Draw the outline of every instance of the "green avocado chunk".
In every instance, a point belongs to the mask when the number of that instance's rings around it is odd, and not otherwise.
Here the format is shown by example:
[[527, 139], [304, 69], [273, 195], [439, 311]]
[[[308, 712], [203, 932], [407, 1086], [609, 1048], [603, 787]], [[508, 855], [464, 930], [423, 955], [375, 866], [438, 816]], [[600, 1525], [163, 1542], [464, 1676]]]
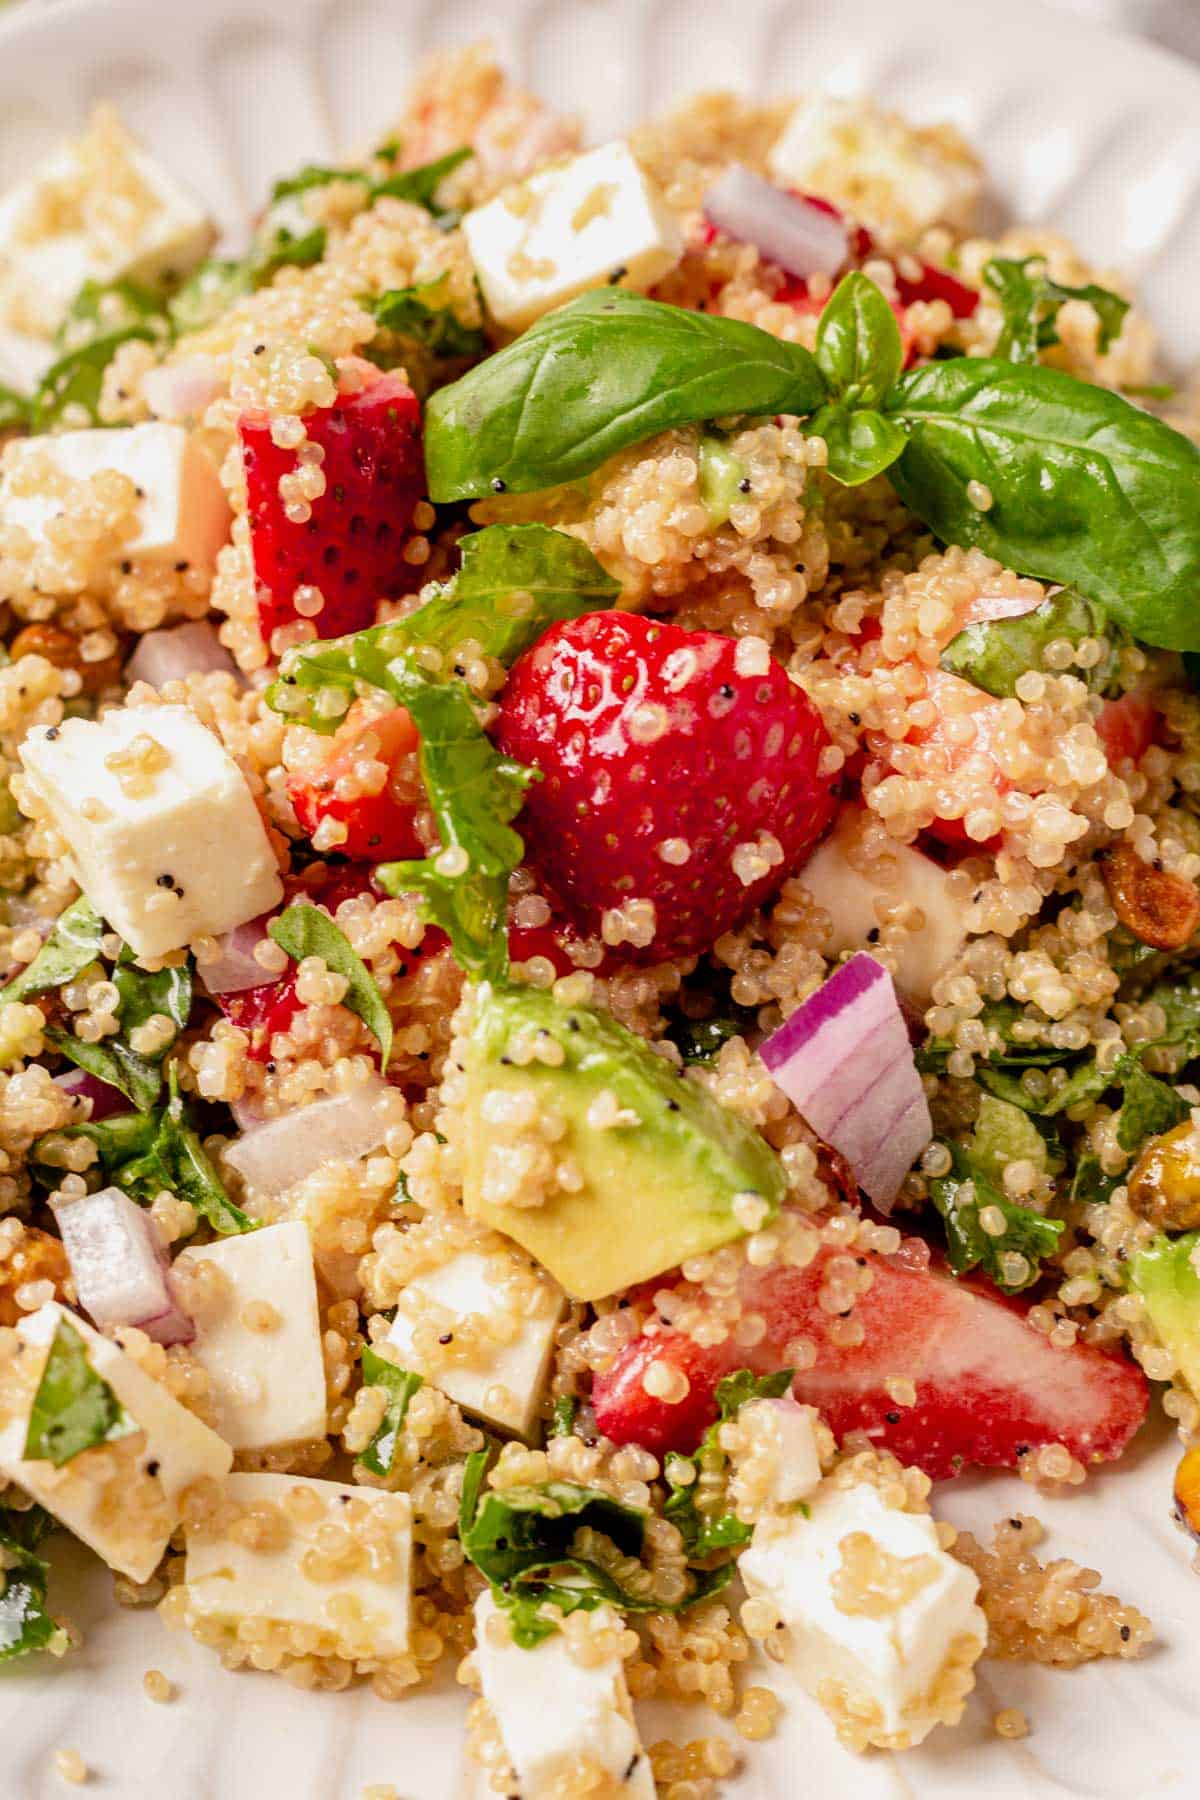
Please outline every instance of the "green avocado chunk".
[[1154, 1330], [1166, 1349], [1172, 1353], [1189, 1388], [1200, 1398], [1200, 1275], [1192, 1259], [1200, 1245], [1200, 1232], [1192, 1231], [1173, 1238], [1161, 1235], [1134, 1257], [1130, 1266], [1130, 1284], [1141, 1295]]
[[[693, 1081], [683, 1079], [643, 1041], [608, 1015], [582, 1006], [562, 1006], [543, 990], [484, 986], [478, 990], [461, 1052], [465, 1073], [464, 1202], [467, 1211], [515, 1240], [549, 1270], [571, 1296], [588, 1301], [607, 1296], [745, 1234], [733, 1206], [738, 1196], [759, 1195], [774, 1216], [787, 1185], [779, 1158], [762, 1137]], [[570, 1167], [567, 1185], [552, 1175], [544, 1199], [536, 1191], [542, 1177], [525, 1153], [544, 1169]], [[499, 1097], [508, 1094], [518, 1103], [506, 1109]]]

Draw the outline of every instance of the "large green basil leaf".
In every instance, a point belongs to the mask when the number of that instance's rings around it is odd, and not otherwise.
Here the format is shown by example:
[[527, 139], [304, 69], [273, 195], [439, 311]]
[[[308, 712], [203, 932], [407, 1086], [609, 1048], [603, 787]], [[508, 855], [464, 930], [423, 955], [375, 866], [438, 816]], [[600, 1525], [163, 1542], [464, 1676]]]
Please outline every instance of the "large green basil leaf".
[[[1021, 573], [1078, 587], [1142, 641], [1163, 648], [1200, 650], [1200, 449], [1185, 437], [1115, 394], [1054, 370], [988, 359], [962, 358], [920, 367], [901, 378], [886, 406], [910, 434], [907, 447], [891, 473], [903, 501], [946, 543], [978, 547]], [[992, 504], [983, 510], [967, 494], [973, 482], [988, 488]]]
[[346, 978], [348, 987], [342, 1004], [362, 1019], [379, 1043], [381, 1054], [381, 1069], [386, 1070], [392, 1045], [393, 1027], [387, 1007], [374, 979], [334, 920], [318, 906], [295, 901], [268, 924], [268, 934], [298, 964], [307, 956], [319, 956], [330, 969]]
[[438, 502], [474, 498], [497, 491], [531, 492], [584, 478], [614, 453], [670, 428], [740, 414], [811, 413], [825, 399], [825, 382], [810, 353], [746, 323], [677, 308], [617, 288], [587, 294], [543, 317], [520, 338], [430, 398], [425, 419], [426, 468], [431, 498]]
[[57, 1326], [30, 1411], [23, 1455], [27, 1460], [49, 1460], [58, 1468], [85, 1450], [126, 1436], [139, 1429], [106, 1381], [93, 1369], [82, 1334], [64, 1317]]
[[890, 468], [906, 447], [907, 439], [903, 425], [870, 407], [859, 407], [848, 401], [838, 401], [819, 409], [806, 426], [806, 435], [823, 438], [827, 446], [827, 472], [843, 486], [858, 486]]
[[52, 931], [31, 963], [0, 992], [0, 1002], [23, 1000], [61, 987], [71, 981], [99, 957], [107, 926], [84, 894], [60, 915]]

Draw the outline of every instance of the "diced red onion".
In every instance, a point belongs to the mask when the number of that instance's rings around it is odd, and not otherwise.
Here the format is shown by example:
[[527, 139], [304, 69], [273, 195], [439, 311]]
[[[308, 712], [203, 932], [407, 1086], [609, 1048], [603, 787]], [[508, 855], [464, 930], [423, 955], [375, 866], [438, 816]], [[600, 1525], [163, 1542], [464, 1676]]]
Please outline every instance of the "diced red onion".
[[346, 1092], [297, 1108], [252, 1128], [225, 1150], [225, 1159], [251, 1188], [268, 1197], [280, 1196], [322, 1166], [334, 1161], [352, 1161], [377, 1149], [399, 1114], [397, 1091], [379, 1078], [372, 1078]]
[[130, 1102], [118, 1089], [80, 1068], [73, 1068], [53, 1078], [56, 1085], [72, 1096], [89, 1099], [92, 1104], [90, 1118], [93, 1122], [130, 1110]]
[[729, 167], [703, 197], [704, 214], [713, 225], [737, 240], [754, 245], [762, 255], [793, 275], [805, 278], [817, 273], [835, 276], [850, 257], [846, 227], [839, 217], [805, 199], [783, 191], [738, 163]]
[[126, 668], [125, 674], [128, 682], [143, 681], [155, 688], [161, 688], [169, 681], [182, 679], [188, 675], [221, 671], [237, 674], [236, 664], [219, 641], [213, 626], [206, 621], [191, 621], [171, 628], [151, 630], [142, 637]]
[[157, 418], [172, 421], [199, 420], [221, 391], [222, 384], [219, 367], [213, 358], [205, 355], [193, 355], [174, 360], [150, 370], [143, 379], [142, 390], [150, 410]]
[[153, 1218], [118, 1188], [110, 1187], [80, 1198], [56, 1203], [53, 1208], [73, 1277], [80, 1306], [98, 1327], [135, 1326], [163, 1345], [190, 1342], [195, 1336], [194, 1323], [181, 1306], [171, 1284], [168, 1261]]
[[255, 947], [268, 939], [265, 924], [268, 915], [264, 914], [231, 929], [219, 938], [220, 952], [219, 958], [198, 962], [198, 972], [208, 993], [214, 996], [244, 992], [279, 981], [279, 974], [265, 968], [254, 956]]
[[880, 1209], [888, 1211], [914, 1161], [932, 1138], [932, 1120], [890, 973], [869, 954], [859, 952], [840, 967], [761, 1047], [761, 1056], [773, 1078], [820, 1138], [847, 1159], [860, 1186]]

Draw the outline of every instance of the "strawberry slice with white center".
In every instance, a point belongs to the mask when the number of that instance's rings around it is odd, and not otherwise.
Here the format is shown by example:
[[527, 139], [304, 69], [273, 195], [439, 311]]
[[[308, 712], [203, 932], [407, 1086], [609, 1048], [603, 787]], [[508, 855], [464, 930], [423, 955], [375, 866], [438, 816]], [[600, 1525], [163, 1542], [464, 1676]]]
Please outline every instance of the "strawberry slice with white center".
[[[261, 632], [269, 648], [276, 630], [308, 619], [321, 639], [350, 633], [374, 623], [378, 600], [411, 591], [421, 584], [421, 570], [406, 560], [414, 511], [425, 494], [419, 402], [400, 374], [379, 374], [358, 393], [302, 416], [307, 440], [296, 448], [282, 448], [272, 438], [272, 421], [266, 413], [246, 412], [239, 421]], [[324, 480], [324, 491], [308, 501], [296, 486], [297, 473], [314, 445], [321, 454], [315, 460]]]
[[[1061, 1444], [1084, 1465], [1117, 1458], [1146, 1415], [1147, 1379], [1133, 1362], [1083, 1343], [1058, 1349], [1028, 1321], [1028, 1308], [979, 1285], [955, 1279], [937, 1265], [923, 1240], [908, 1238], [894, 1256], [823, 1248], [807, 1267], [746, 1268], [739, 1291], [743, 1314], [760, 1315], [766, 1334], [750, 1349], [732, 1340], [706, 1347], [675, 1331], [636, 1339], [595, 1382], [594, 1403], [599, 1428], [617, 1443], [637, 1442], [656, 1452], [691, 1449], [715, 1414], [714, 1390], [722, 1376], [742, 1366], [761, 1374], [788, 1364], [802, 1339], [816, 1352], [812, 1366], [798, 1372], [792, 1389], [797, 1400], [818, 1406], [839, 1440], [854, 1430], [936, 1479], [951, 1478], [970, 1465], [1015, 1468], [1045, 1445]], [[687, 1375], [688, 1393], [675, 1405], [646, 1391], [646, 1375], [659, 1367]], [[864, 1286], [847, 1314], [828, 1311], [831, 1275], [852, 1286]]]

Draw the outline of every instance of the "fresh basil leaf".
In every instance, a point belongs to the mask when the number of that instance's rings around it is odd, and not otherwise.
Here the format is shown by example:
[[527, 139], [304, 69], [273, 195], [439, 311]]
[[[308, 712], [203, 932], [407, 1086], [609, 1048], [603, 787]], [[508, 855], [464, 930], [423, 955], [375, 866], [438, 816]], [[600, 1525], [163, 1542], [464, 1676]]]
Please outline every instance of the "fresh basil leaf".
[[902, 425], [874, 409], [840, 401], [820, 408], [806, 424], [806, 436], [823, 438], [827, 448], [827, 473], [843, 486], [858, 486], [890, 468], [905, 449], [907, 438]]
[[[670, 1491], [663, 1509], [664, 1516], [680, 1531], [689, 1559], [701, 1560], [719, 1551], [742, 1548], [750, 1540], [753, 1528], [737, 1518], [735, 1513], [711, 1509], [702, 1514], [696, 1505], [697, 1479], [681, 1483], [671, 1471], [690, 1459], [668, 1457], [663, 1471]], [[723, 1474], [727, 1460], [720, 1448], [719, 1435], [721, 1424], [735, 1417], [743, 1405], [752, 1399], [781, 1397], [790, 1392], [795, 1370], [784, 1369], [756, 1378], [750, 1370], [742, 1369], [720, 1380], [715, 1392], [719, 1418], [705, 1431], [695, 1456], [702, 1461], [710, 1482]]]
[[1057, 283], [1047, 275], [1044, 260], [1034, 257], [1020, 260], [993, 258], [984, 266], [983, 281], [999, 298], [1004, 323], [992, 355], [998, 358], [1028, 364], [1038, 363], [1040, 351], [1060, 342], [1056, 320], [1063, 305], [1074, 298], [1091, 304], [1099, 319], [1098, 348], [1103, 355], [1119, 335], [1131, 303], [1111, 291], [1095, 284], [1068, 286]]
[[1062, 1167], [1063, 1159], [1052, 1125], [1044, 1127], [1048, 1137], [1024, 1108], [986, 1092], [982, 1097], [967, 1149], [975, 1167], [993, 1187], [1002, 1187], [1005, 1167], [1016, 1161], [1029, 1161], [1041, 1174], [1048, 1174]]
[[579, 1401], [573, 1396], [562, 1396], [555, 1401], [550, 1432], [551, 1436], [570, 1436], [574, 1433]]
[[231, 1202], [189, 1119], [172, 1068], [169, 1073], [169, 1099], [155, 1111], [120, 1114], [51, 1132], [35, 1142], [31, 1154], [34, 1171], [46, 1187], [57, 1187], [63, 1170], [51, 1157], [56, 1141], [85, 1137], [96, 1146], [98, 1166], [104, 1181], [116, 1185], [140, 1203], [149, 1204], [164, 1187], [187, 1199], [220, 1236], [257, 1230], [259, 1223]]
[[810, 353], [743, 322], [681, 309], [619, 289], [606, 288], [582, 296], [538, 320], [524, 335], [430, 398], [425, 419], [426, 471], [431, 498], [438, 502], [475, 498], [494, 492], [531, 492], [585, 477], [616, 452], [667, 429], [738, 414], [811, 413], [825, 398], [825, 382]]
[[333, 919], [318, 906], [295, 901], [268, 924], [268, 934], [298, 964], [307, 956], [319, 956], [332, 971], [346, 978], [348, 987], [342, 1004], [362, 1019], [379, 1043], [381, 1054], [381, 1071], [386, 1070], [392, 1046], [393, 1032], [391, 1017], [376, 982]]
[[[496, 750], [480, 726], [466, 688], [459, 683], [434, 684], [415, 667], [396, 659], [391, 666], [395, 697], [409, 712], [420, 735], [419, 762], [428, 799], [436, 820], [442, 849], [426, 861], [383, 863], [376, 872], [380, 885], [391, 894], [418, 893], [426, 920], [446, 931], [459, 966], [476, 979], [502, 981], [508, 966], [506, 928], [509, 878], [523, 857], [523, 842], [508, 823], [518, 814], [534, 773]], [[442, 865], [447, 856], [464, 864], [459, 872], [448, 873]]]
[[31, 963], [0, 992], [0, 1002], [17, 1001], [60, 988], [71, 981], [99, 957], [106, 925], [85, 894], [71, 904], [60, 916], [52, 931]]
[[212, 258], [201, 264], [189, 277], [168, 303], [168, 312], [175, 331], [181, 336], [206, 329], [238, 300], [253, 291], [255, 285], [248, 259]]
[[90, 340], [81, 347], [62, 356], [49, 368], [39, 383], [31, 403], [31, 430], [42, 434], [61, 421], [69, 409], [82, 409], [93, 425], [100, 425], [99, 404], [105, 371], [119, 349], [131, 340], [154, 341], [157, 334], [146, 324], [124, 328]]
[[1116, 1187], [1126, 1179], [1121, 1175], [1107, 1175], [1103, 1170], [1098, 1158], [1089, 1150], [1080, 1157], [1072, 1180], [1070, 1199], [1072, 1205], [1107, 1203]]
[[[1110, 392], [1048, 368], [970, 357], [915, 369], [900, 379], [886, 407], [907, 429], [910, 441], [890, 476], [901, 498], [944, 542], [978, 547], [1021, 573], [1078, 587], [1141, 641], [1164, 649], [1200, 649], [1200, 610], [1194, 600], [1200, 585], [1200, 449], [1180, 433]], [[993, 503], [982, 511], [967, 496], [973, 481], [987, 486]]]
[[449, 219], [452, 215], [437, 205], [436, 196], [438, 188], [445, 179], [474, 154], [470, 147], [463, 146], [432, 162], [389, 176], [372, 187], [372, 199], [388, 196], [423, 207], [434, 215], [435, 220]]
[[494, 1453], [494, 1444], [490, 1440], [483, 1448], [468, 1455], [464, 1464], [459, 1511], [459, 1538], [469, 1530], [476, 1517], [487, 1472]]
[[9, 387], [0, 383], [0, 432], [28, 431], [31, 424], [32, 401]]
[[679, 1050], [684, 1063], [690, 1066], [705, 1065], [715, 1058], [725, 1043], [753, 1028], [754, 1016], [752, 1009], [746, 1009], [752, 1013], [749, 1021], [735, 1016], [716, 1015], [704, 1020], [695, 1021], [684, 1018], [673, 1024], [668, 1034]]
[[550, 625], [610, 606], [621, 589], [579, 539], [539, 524], [488, 527], [461, 540], [461, 570], [446, 583], [434, 586], [429, 600], [406, 618], [287, 652], [281, 662], [280, 677], [267, 691], [268, 704], [283, 714], [326, 734], [338, 728], [343, 713], [327, 714], [317, 702], [323, 691], [334, 687], [354, 696], [361, 687], [373, 687], [397, 697], [391, 670], [411, 648], [433, 646], [449, 658], [467, 640], [477, 641], [485, 653], [510, 666]]
[[606, 1535], [624, 1555], [639, 1556], [643, 1548], [647, 1514], [597, 1490], [561, 1480], [482, 1492], [473, 1518], [462, 1538], [464, 1553], [489, 1581], [499, 1585], [516, 1579], [532, 1567], [543, 1568], [569, 1556], [576, 1531], [585, 1526]]
[[[188, 1025], [193, 997], [193, 980], [190, 962], [153, 972], [138, 967], [128, 946], [123, 946], [112, 976], [120, 996], [117, 1011], [124, 1036], [156, 1016], [169, 1018], [179, 1033]], [[167, 1044], [158, 1055], [160, 1059], [171, 1046]]]
[[21, 1513], [12, 1508], [0, 1508], [0, 1663], [42, 1649], [61, 1654], [67, 1646], [67, 1635], [46, 1610], [48, 1565], [36, 1553], [39, 1544], [54, 1523], [41, 1507], [33, 1506]]
[[1117, 1122], [1116, 1136], [1119, 1147], [1132, 1154], [1148, 1139], [1158, 1136], [1182, 1122], [1189, 1116], [1190, 1108], [1170, 1084], [1146, 1072], [1135, 1055], [1121, 1060], [1121, 1083], [1123, 1090], [1123, 1102]]
[[[980, 1018], [991, 1038], [1000, 1040], [998, 1047], [989, 1051], [988, 1062], [1014, 1069], [1056, 1066], [1072, 1060], [1076, 1053], [1016, 1036], [1015, 1027], [1024, 1017], [1024, 1009], [1011, 999], [985, 1002]], [[948, 1056], [955, 1047], [949, 1038], [930, 1037], [916, 1053], [918, 1068], [923, 1073], [944, 1073]]]
[[55, 334], [55, 346], [60, 353], [76, 351], [112, 334], [144, 327], [164, 340], [170, 336], [170, 326], [160, 296], [148, 288], [129, 281], [119, 281], [107, 284], [89, 280], [77, 292]]
[[301, 167], [295, 174], [278, 179], [271, 188], [270, 201], [275, 202], [344, 180], [358, 181], [368, 186], [368, 178], [363, 171], [316, 164], [309, 164]]
[[[1087, 638], [1101, 637], [1112, 630], [1102, 609], [1070, 588], [1062, 588], [1031, 612], [1018, 616], [968, 624], [950, 643], [941, 656], [941, 668], [956, 673], [988, 693], [1000, 697], [1012, 697], [1022, 674], [1043, 669], [1046, 645], [1064, 638], [1076, 644]], [[1117, 656], [1114, 648], [1100, 665], [1088, 670], [1072, 669], [1094, 691], [1102, 692], [1111, 683]]]
[[845, 276], [821, 313], [816, 340], [815, 358], [831, 395], [853, 406], [874, 407], [884, 400], [900, 374], [905, 356], [896, 315], [876, 284], [858, 270]]
[[43, 1034], [51, 1047], [71, 1062], [124, 1094], [139, 1112], [148, 1113], [154, 1106], [161, 1090], [161, 1070], [158, 1063], [137, 1054], [119, 1037], [92, 1043], [86, 1042], [71, 1032], [48, 1026]]
[[305, 206], [301, 189], [272, 202], [257, 229], [247, 261], [249, 281], [254, 288], [264, 285], [284, 266], [309, 266], [320, 261], [324, 255], [327, 242], [327, 228], [313, 219]]
[[362, 1351], [362, 1369], [364, 1384], [385, 1388], [388, 1396], [386, 1408], [382, 1421], [370, 1443], [356, 1460], [377, 1476], [388, 1477], [393, 1469], [400, 1433], [403, 1429], [411, 1399], [423, 1385], [423, 1379], [419, 1374], [401, 1369], [367, 1346]]
[[[448, 273], [420, 286], [389, 290], [365, 303], [380, 328], [405, 343], [415, 344], [434, 358], [473, 360], [485, 354], [488, 342], [481, 329], [463, 324], [451, 306]], [[373, 361], [382, 361], [374, 341], [369, 349]]]
[[[953, 1160], [950, 1174], [929, 1180], [930, 1197], [945, 1223], [948, 1262], [956, 1276], [980, 1267], [1003, 1293], [1016, 1293], [1028, 1287], [1040, 1277], [1042, 1259], [1054, 1253], [1065, 1222], [1044, 1218], [1010, 1200], [988, 1180], [980, 1164], [959, 1144], [947, 1144]], [[980, 1223], [980, 1212], [985, 1208], [997, 1208], [1004, 1216], [1006, 1229], [1001, 1236], [991, 1236]], [[1024, 1257], [1027, 1267], [1027, 1276], [1013, 1283], [1006, 1278], [1003, 1259], [1012, 1252]]]
[[1141, 995], [1140, 1004], [1147, 1005], [1154, 1002], [1165, 1014], [1165, 1027], [1162, 1037], [1155, 1040], [1158, 1044], [1181, 1048], [1187, 1061], [1200, 1056], [1200, 970], [1193, 968], [1156, 983]]
[[31, 1460], [48, 1460], [58, 1468], [89, 1448], [125, 1437], [139, 1429], [106, 1381], [92, 1368], [82, 1334], [64, 1317], [57, 1326], [30, 1411], [23, 1456]]

